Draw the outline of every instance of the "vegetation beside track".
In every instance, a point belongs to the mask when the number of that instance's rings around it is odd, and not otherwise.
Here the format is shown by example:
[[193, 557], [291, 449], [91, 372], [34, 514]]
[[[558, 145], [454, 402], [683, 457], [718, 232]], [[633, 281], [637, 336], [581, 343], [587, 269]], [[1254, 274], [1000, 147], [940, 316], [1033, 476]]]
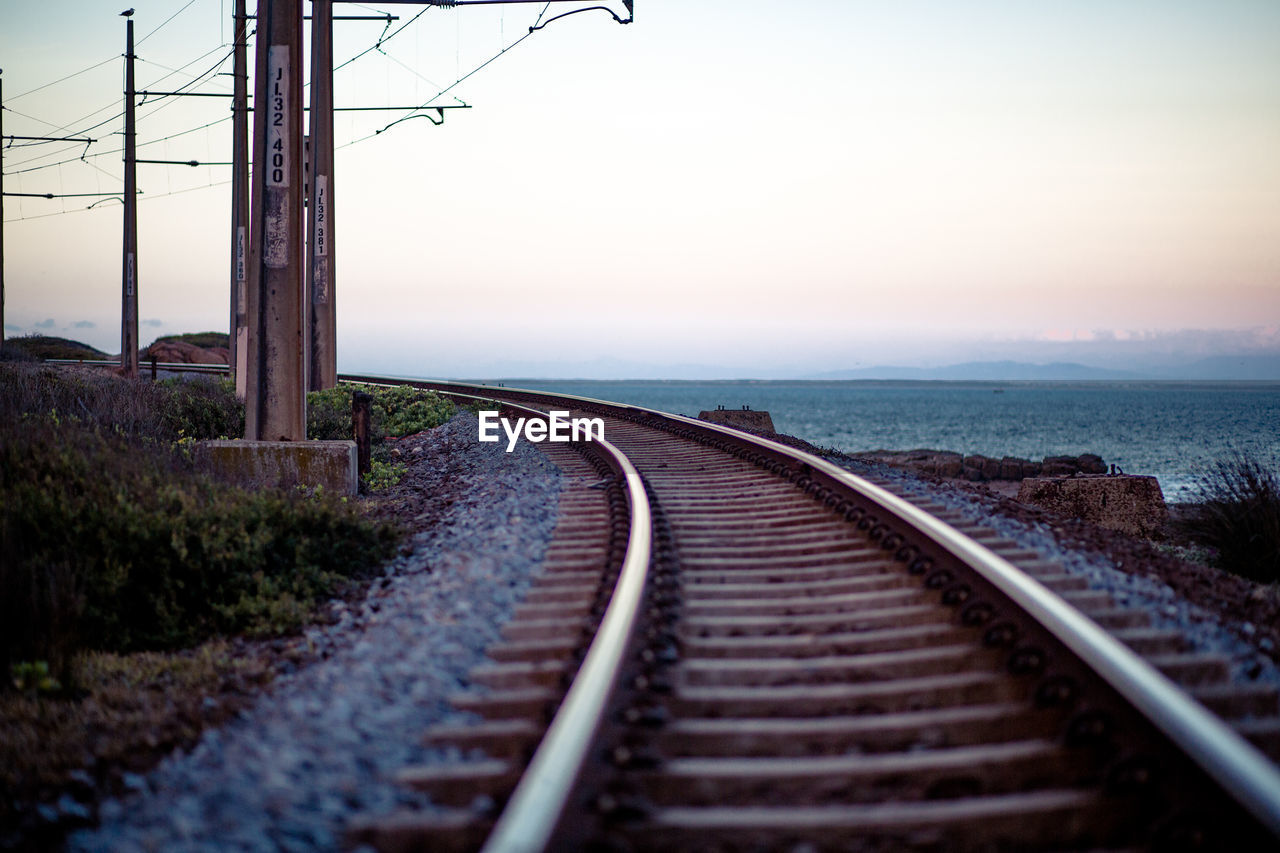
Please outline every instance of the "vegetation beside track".
[[[192, 440], [242, 435], [244, 411], [228, 381], [200, 378], [157, 382], [124, 379], [108, 372], [14, 361], [0, 364], [0, 637], [0, 787], [0, 847], [17, 836], [29, 842], [47, 828], [76, 823], [95, 794], [128, 786], [127, 771], [140, 770], [243, 705], [285, 659], [307, 654], [299, 639], [260, 643], [250, 638], [286, 637], [313, 618], [324, 600], [354, 586], [393, 553], [400, 533], [367, 503], [321, 494], [267, 490], [250, 492], [195, 470], [187, 449]], [[374, 390], [375, 451], [385, 481], [395, 466], [394, 437], [438, 425], [453, 415], [452, 403], [408, 388]], [[310, 437], [350, 438], [350, 387], [309, 397], [319, 428]]]
[[106, 358], [107, 354], [88, 345], [61, 337], [33, 334], [5, 339], [0, 347], [0, 360], [13, 361], [52, 359], [77, 359], [94, 360]]
[[1255, 458], [1237, 454], [1216, 461], [1200, 481], [1200, 502], [1190, 507], [1181, 526], [1191, 540], [1209, 549], [1210, 561], [1218, 567], [1254, 581], [1273, 584], [1280, 581], [1280, 476]]

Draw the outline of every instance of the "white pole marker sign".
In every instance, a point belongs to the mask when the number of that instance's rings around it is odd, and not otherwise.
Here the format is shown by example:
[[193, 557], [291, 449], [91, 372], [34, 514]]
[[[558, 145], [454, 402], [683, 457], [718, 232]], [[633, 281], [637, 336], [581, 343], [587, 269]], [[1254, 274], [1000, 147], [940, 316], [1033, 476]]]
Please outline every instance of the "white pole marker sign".
[[281, 269], [287, 267], [290, 251], [288, 192], [290, 168], [289, 133], [290, 111], [289, 106], [290, 50], [288, 46], [271, 45], [268, 52], [268, 118], [265, 179], [266, 191], [264, 248], [263, 257], [265, 265], [270, 268]]

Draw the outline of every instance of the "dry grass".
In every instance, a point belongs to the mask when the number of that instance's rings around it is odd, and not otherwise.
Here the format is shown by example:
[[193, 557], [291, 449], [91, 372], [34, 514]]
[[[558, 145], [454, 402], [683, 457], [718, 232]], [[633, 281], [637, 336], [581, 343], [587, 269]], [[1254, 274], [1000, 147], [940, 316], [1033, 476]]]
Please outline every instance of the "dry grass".
[[1196, 542], [1210, 549], [1215, 563], [1221, 568], [1249, 579], [1266, 583], [1280, 582], [1280, 479], [1274, 471], [1256, 459], [1241, 455], [1235, 455], [1218, 461], [1201, 482], [1202, 502], [1193, 508], [1183, 526], [1186, 533]]
[[80, 692], [74, 697], [46, 695], [35, 690], [0, 693], [0, 787], [6, 794], [0, 801], [0, 847], [6, 835], [38, 848], [52, 839], [75, 820], [50, 824], [39, 818], [33, 806], [70, 792], [75, 799], [91, 803], [101, 793], [122, 793], [126, 773], [144, 771], [174, 748], [192, 743], [206, 726], [222, 721], [247, 705], [252, 694], [272, 679], [272, 667], [265, 656], [247, 654], [225, 639], [217, 639], [190, 650], [170, 653], [142, 652], [126, 655], [97, 652], [77, 655], [71, 667]]

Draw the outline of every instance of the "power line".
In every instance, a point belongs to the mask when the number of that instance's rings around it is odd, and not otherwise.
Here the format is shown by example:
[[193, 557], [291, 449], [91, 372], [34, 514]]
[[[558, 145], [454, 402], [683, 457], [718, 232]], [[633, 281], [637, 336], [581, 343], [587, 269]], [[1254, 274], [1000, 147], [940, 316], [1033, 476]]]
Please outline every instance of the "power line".
[[535, 23], [529, 30], [497, 53], [440, 91], [410, 113], [392, 122], [371, 134], [358, 138], [338, 147], [344, 149], [377, 136], [402, 122], [419, 117], [431, 117], [418, 114], [427, 109], [433, 109], [431, 102], [444, 95], [515, 47], [541, 29], [542, 18], [550, 7], [550, 2], [547, 2]]
[[197, 0], [190, 0], [186, 4], [162, 23], [146, 35], [139, 39], [135, 46], [140, 45], [165, 26], [193, 5]]
[[[188, 62], [179, 69], [170, 69], [157, 63], [152, 63], [171, 72], [156, 79], [151, 85], [157, 84], [176, 74], [186, 74], [193, 77], [193, 81], [183, 85], [188, 86], [193, 85], [203, 78], [209, 76], [225, 63], [227, 57], [225, 57], [214, 67], [198, 75], [192, 75], [185, 71], [186, 68], [201, 61], [210, 55], [228, 46], [220, 44]], [[56, 128], [54, 132], [59, 132], [116, 106], [118, 102], [114, 101], [88, 114]], [[70, 149], [63, 148], [18, 161], [14, 166], [20, 166], [62, 153]], [[92, 130], [123, 116], [123, 110], [97, 124], [76, 132], [83, 133]], [[152, 110], [148, 115], [154, 114], [157, 110]], [[73, 162], [68, 160], [60, 162]], [[45, 124], [51, 123], [41, 121]]]
[[9, 98], [10, 102], [74, 78], [80, 75], [96, 69], [106, 64], [116, 60], [119, 56], [112, 56], [107, 59], [46, 84], [34, 88]]
[[[178, 92], [182, 93], [184, 89], [193, 87], [215, 74], [231, 55], [229, 51], [218, 62], [198, 75], [194, 75], [192, 80], [178, 87]], [[71, 158], [53, 163], [42, 164], [25, 169], [13, 169], [7, 174], [18, 174], [56, 166], [85, 159], [86, 156], [98, 156], [122, 150], [116, 148], [112, 151], [90, 154], [83, 154], [78, 158]], [[63, 148], [58, 150], [39, 155], [20, 161], [14, 165], [20, 167], [64, 152], [70, 149]], [[220, 45], [188, 63], [184, 68], [196, 63], [226, 46]], [[122, 116], [123, 111], [85, 130], [93, 130]], [[150, 117], [173, 102], [160, 104], [145, 114], [143, 118]], [[160, 82], [173, 74], [159, 78], [156, 82]], [[184, 70], [172, 73], [185, 73]], [[195, 130], [210, 126], [205, 125]]]

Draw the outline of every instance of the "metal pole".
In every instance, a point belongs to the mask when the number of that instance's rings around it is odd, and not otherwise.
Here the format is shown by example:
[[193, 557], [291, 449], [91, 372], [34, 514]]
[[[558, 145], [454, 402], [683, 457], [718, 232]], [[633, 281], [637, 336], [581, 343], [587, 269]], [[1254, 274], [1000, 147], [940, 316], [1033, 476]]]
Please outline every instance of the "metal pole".
[[229, 361], [237, 398], [245, 399], [247, 372], [249, 230], [248, 153], [247, 52], [248, 23], [246, 12], [246, 0], [236, 0], [234, 33], [235, 37], [233, 68], [234, 87], [233, 100], [233, 144], [230, 289]]
[[364, 477], [371, 471], [371, 410], [372, 396], [362, 391], [354, 391], [352, 395], [352, 415], [353, 437], [357, 445], [358, 475], [362, 484]]
[[308, 272], [309, 390], [322, 390], [336, 386], [336, 321], [334, 248], [333, 111], [332, 0], [312, 0], [310, 119], [310, 202], [308, 208]]
[[122, 280], [121, 369], [125, 376], [138, 377], [138, 298], [136, 182], [136, 148], [134, 74], [134, 34], [132, 17], [127, 18], [126, 57], [125, 116], [124, 177], [123, 263]]
[[305, 415], [302, 238], [304, 222], [302, 204], [302, 0], [261, 0], [259, 7], [255, 74], [254, 155], [252, 168], [250, 307], [249, 365], [246, 404], [246, 438], [253, 440], [305, 440]]
[[0, 350], [3, 350], [4, 336], [4, 253], [3, 234], [4, 230], [3, 219], [3, 110], [2, 79], [0, 78]]

